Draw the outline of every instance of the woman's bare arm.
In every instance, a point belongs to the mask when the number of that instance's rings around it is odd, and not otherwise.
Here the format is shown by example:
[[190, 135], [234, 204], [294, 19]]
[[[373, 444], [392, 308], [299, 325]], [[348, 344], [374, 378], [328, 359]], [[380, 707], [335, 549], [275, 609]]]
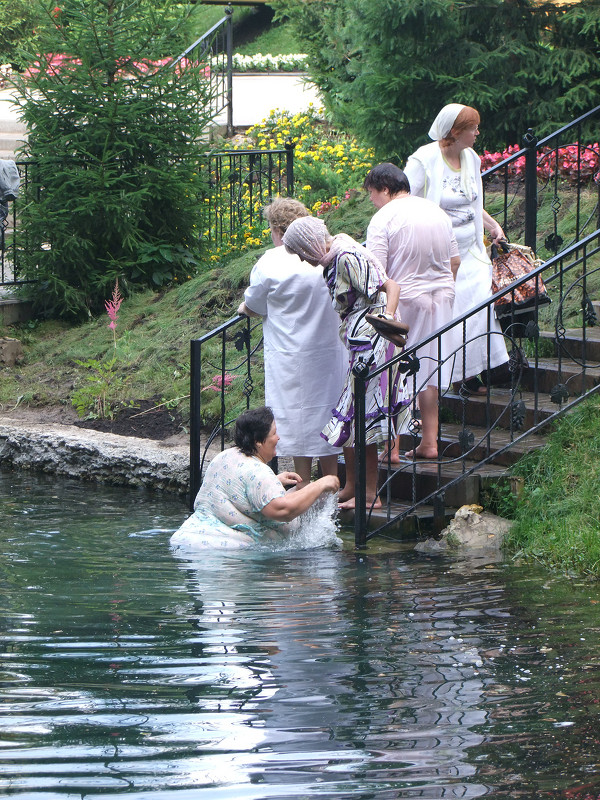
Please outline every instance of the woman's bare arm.
[[400, 286], [392, 279], [388, 278], [381, 288], [386, 294], [386, 313], [393, 317], [396, 311], [400, 295]]
[[284, 496], [272, 500], [261, 510], [262, 514], [269, 519], [286, 522], [290, 521], [306, 511], [321, 495], [327, 492], [335, 492], [339, 490], [339, 479], [335, 476], [329, 475], [312, 482], [300, 489], [288, 493]]

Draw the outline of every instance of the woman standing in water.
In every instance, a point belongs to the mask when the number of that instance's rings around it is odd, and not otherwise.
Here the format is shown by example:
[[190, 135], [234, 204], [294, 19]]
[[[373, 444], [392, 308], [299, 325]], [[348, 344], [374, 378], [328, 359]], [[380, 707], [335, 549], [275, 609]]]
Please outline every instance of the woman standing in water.
[[294, 491], [286, 492], [286, 487], [295, 487], [301, 480], [297, 473], [284, 471], [277, 476], [267, 464], [275, 457], [279, 438], [271, 408], [262, 407], [244, 412], [236, 421], [234, 436], [235, 447], [224, 450], [212, 459], [194, 503], [194, 513], [171, 538], [171, 545], [204, 548], [212, 547], [224, 549], [246, 547], [256, 543], [284, 540], [292, 532], [289, 523], [310, 508], [322, 495], [339, 489], [338, 476], [326, 476]]

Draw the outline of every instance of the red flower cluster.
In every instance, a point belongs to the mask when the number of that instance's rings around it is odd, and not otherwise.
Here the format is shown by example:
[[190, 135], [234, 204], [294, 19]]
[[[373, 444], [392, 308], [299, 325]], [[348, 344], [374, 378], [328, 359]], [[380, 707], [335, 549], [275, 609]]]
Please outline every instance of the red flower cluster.
[[[576, 143], [558, 148], [542, 148], [538, 155], [537, 170], [538, 178], [545, 181], [557, 175], [574, 184], [583, 184], [592, 180], [600, 184], [600, 148], [598, 142], [588, 145]], [[502, 152], [491, 153], [485, 150], [481, 158], [481, 167], [482, 171], [486, 170], [495, 165], [519, 151], [519, 146], [515, 144], [508, 147]], [[524, 175], [525, 167], [525, 157], [521, 156], [508, 165], [508, 177], [519, 178]]]
[[[41, 71], [51, 76], [57, 76], [61, 73], [66, 74], [75, 66], [80, 66], [82, 63], [80, 59], [64, 54], [39, 54], [39, 61], [34, 62], [23, 74], [24, 78], [32, 77]], [[171, 63], [173, 59], [165, 58], [158, 60], [133, 60], [123, 57], [117, 64], [118, 69], [117, 73], [119, 77], [128, 77], [131, 73], [132, 69], [141, 74], [156, 72], [161, 68]], [[210, 77], [210, 66], [200, 62], [191, 60], [183, 57], [176, 66], [176, 71], [180, 73], [189, 68], [196, 68], [206, 77]]]

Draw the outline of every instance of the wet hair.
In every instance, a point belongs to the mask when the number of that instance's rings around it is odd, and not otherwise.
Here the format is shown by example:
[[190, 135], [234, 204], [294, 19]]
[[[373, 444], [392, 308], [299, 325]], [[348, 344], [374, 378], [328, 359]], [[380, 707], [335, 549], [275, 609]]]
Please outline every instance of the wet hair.
[[366, 190], [374, 189], [378, 191], [382, 191], [387, 188], [392, 196], [404, 192], [410, 193], [410, 185], [408, 179], [402, 170], [392, 163], [384, 162], [372, 168], [367, 175], [362, 186]]
[[269, 434], [274, 420], [274, 416], [270, 407], [263, 406], [257, 408], [248, 410], [244, 412], [237, 418], [234, 431], [234, 440], [235, 444], [245, 455], [250, 456], [256, 454], [256, 447], [257, 443], [264, 442]]
[[448, 135], [441, 140], [441, 145], [448, 145], [453, 143], [456, 139], [456, 135], [458, 135], [469, 128], [480, 124], [480, 116], [478, 111], [472, 107], [466, 106], [459, 112]]
[[277, 197], [268, 205], [263, 210], [263, 215], [267, 220], [272, 228], [283, 235], [293, 220], [302, 217], [309, 216], [309, 212], [301, 202], [291, 197]]

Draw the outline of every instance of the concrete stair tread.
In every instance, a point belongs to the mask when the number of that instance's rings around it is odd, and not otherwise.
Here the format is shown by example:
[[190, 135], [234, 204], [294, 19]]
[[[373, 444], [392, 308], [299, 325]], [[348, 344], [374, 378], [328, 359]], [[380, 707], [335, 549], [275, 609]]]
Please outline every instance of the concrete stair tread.
[[[434, 521], [434, 511], [433, 506], [425, 504], [411, 510], [411, 505], [392, 499], [389, 509], [390, 520], [407, 511], [411, 512], [400, 522], [393, 522], [384, 534], [396, 538], [414, 538], [414, 534], [432, 529]], [[387, 507], [375, 509], [368, 514], [368, 525], [370, 529], [378, 528], [388, 521]], [[340, 520], [343, 525], [352, 525], [354, 518], [354, 511], [340, 511]], [[444, 509], [445, 524], [448, 524], [456, 512], [456, 508], [448, 508]]]
[[[545, 437], [538, 435], [532, 435], [514, 444], [514, 440], [522, 433], [515, 431], [512, 436], [508, 429], [496, 428], [489, 432], [489, 447], [490, 455], [510, 445], [511, 449], [502, 453], [498, 457], [502, 460], [492, 462], [508, 466], [512, 464], [525, 454], [542, 446], [545, 442]], [[451, 423], [442, 423], [440, 427], [440, 440], [442, 457], [455, 458], [463, 452], [459, 442], [459, 438], [464, 429], [462, 425]], [[480, 457], [487, 455], [488, 449], [488, 433], [485, 428], [467, 425], [466, 427], [473, 436], [473, 445], [470, 449]], [[417, 439], [410, 434], [405, 434], [400, 437], [400, 450], [410, 450]]]
[[560, 350], [574, 358], [580, 358], [585, 346], [586, 362], [593, 361], [600, 363], [600, 326], [590, 326], [585, 328], [585, 345], [583, 341], [583, 328], [574, 328], [566, 329], [563, 338], [559, 341], [556, 340], [554, 331], [545, 331], [540, 333], [541, 337], [554, 342], [556, 351]]
[[[528, 391], [518, 389], [514, 391], [510, 388], [496, 387], [492, 387], [489, 397], [489, 403], [492, 408], [496, 409], [501, 407], [505, 408], [512, 402], [524, 401], [526, 407], [531, 409], [535, 408], [535, 393]], [[471, 404], [475, 407], [484, 407], [488, 401], [488, 397], [484, 395], [476, 395], [470, 396], [463, 401], [462, 397], [450, 390], [444, 397], [444, 399], [462, 403]], [[550, 399], [549, 395], [541, 394], [537, 405], [538, 411], [543, 414], [549, 415], [555, 412], [557, 407]]]
[[[447, 458], [443, 457], [435, 460], [416, 459], [418, 460], [405, 459], [399, 464], [392, 464], [390, 468], [384, 462], [380, 463], [380, 471], [386, 472], [389, 468], [393, 472], [403, 472], [425, 476], [437, 476], [439, 470], [447, 478], [458, 477], [475, 465], [475, 461], [464, 460], [460, 458]], [[474, 474], [486, 477], [499, 477], [506, 473], [505, 465], [486, 464], [475, 470]]]
[[[559, 372], [559, 368], [562, 375], [567, 377], [576, 376], [581, 374], [581, 367], [573, 362], [562, 359], [559, 366], [559, 360], [556, 358], [538, 358], [538, 369], [543, 369], [550, 372]], [[585, 374], [595, 377], [600, 383], [600, 363], [598, 367], [590, 367], [586, 366]], [[534, 359], [530, 358], [530, 364], [532, 368], [535, 364]]]
[[[592, 341], [600, 342], [600, 326], [587, 326], [585, 330], [586, 338]], [[583, 327], [577, 327], [575, 328], [565, 329], [565, 337], [573, 339], [581, 339], [583, 335]], [[540, 331], [540, 337], [547, 339], [555, 339], [555, 331]]]

